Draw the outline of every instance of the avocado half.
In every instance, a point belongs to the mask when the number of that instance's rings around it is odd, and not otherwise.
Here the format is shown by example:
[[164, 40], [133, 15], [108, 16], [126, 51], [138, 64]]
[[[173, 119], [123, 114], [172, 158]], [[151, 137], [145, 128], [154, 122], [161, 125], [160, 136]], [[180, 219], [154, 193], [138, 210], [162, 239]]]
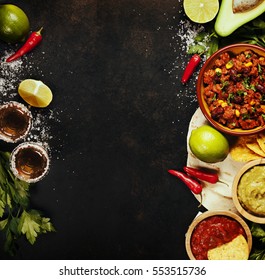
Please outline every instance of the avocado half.
[[252, 9], [245, 12], [241, 12], [235, 13], [233, 11], [233, 0], [222, 0], [221, 4], [216, 20], [215, 25], [214, 27], [217, 34], [223, 37], [225, 37], [231, 34], [238, 28], [244, 24], [252, 20], [260, 15], [264, 12], [265, 12], [265, 1], [264, 1], [260, 4]]

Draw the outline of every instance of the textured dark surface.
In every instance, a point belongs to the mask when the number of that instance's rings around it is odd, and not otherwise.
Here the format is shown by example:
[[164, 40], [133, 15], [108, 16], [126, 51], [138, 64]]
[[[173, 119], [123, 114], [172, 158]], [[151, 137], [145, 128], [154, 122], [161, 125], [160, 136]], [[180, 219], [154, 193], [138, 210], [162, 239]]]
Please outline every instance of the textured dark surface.
[[[198, 210], [198, 203], [188, 189], [180, 182], [167, 173], [168, 168], [181, 169], [186, 161], [186, 137], [189, 121], [198, 104], [186, 94], [195, 95], [192, 83], [187, 86], [191, 89], [183, 91], [183, 87], [175, 75], [182, 72], [181, 61], [176, 61], [176, 55], [184, 50], [173, 50], [172, 40], [184, 15], [182, 9], [182, 1], [134, 0], [103, 0], [35, 1], [11, 1], [20, 6], [29, 16], [32, 30], [44, 26], [43, 43], [25, 59], [23, 63], [33, 62], [33, 68], [21, 72], [19, 79], [32, 78], [44, 80], [53, 90], [54, 99], [50, 107], [41, 112], [53, 110], [60, 121], [48, 121], [53, 138], [49, 140], [52, 154], [52, 163], [50, 173], [32, 189], [31, 197], [33, 206], [41, 210], [52, 219], [57, 232], [41, 235], [33, 246], [23, 241], [19, 242], [20, 248], [15, 258], [20, 259], [187, 259], [184, 242], [187, 229]], [[0, 258], [5, 259], [11, 258], [3, 252], [3, 237], [0, 232]], [[173, 62], [180, 65], [176, 71], [170, 71]], [[1, 43], [1, 49], [18, 48]], [[0, 147], [6, 148], [5, 144], [1, 142]]]

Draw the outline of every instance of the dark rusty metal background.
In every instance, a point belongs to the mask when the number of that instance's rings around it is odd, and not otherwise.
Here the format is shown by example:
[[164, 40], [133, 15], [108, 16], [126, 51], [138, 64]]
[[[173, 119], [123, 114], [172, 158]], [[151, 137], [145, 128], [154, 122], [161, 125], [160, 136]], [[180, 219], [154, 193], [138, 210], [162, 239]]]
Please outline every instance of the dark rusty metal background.
[[[54, 94], [54, 99], [49, 108], [43, 110], [53, 110], [60, 121], [49, 121], [53, 138], [49, 142], [52, 154], [52, 164], [49, 174], [32, 188], [31, 198], [33, 206], [41, 210], [51, 218], [57, 231], [40, 236], [33, 246], [23, 241], [19, 242], [20, 249], [14, 259], [187, 259], [184, 242], [187, 229], [198, 210], [198, 203], [185, 185], [167, 173], [168, 168], [182, 169], [186, 162], [186, 135], [190, 118], [197, 107], [197, 103], [189, 103], [189, 99], [184, 95], [177, 98], [182, 86], [176, 76], [166, 70], [177, 57], [171, 46], [172, 39], [180, 25], [180, 20], [184, 18], [181, 1], [175, 0], [123, 0], [68, 0], [30, 1], [11, 1], [23, 9], [29, 15], [32, 31], [44, 26], [42, 44], [29, 55], [23, 63], [33, 63], [37, 70], [20, 73], [20, 79], [33, 78], [42, 80], [50, 86]], [[3, 251], [3, 236], [0, 232], [0, 259], [10, 259]], [[18, 48], [1, 42], [0, 46], [2, 50]], [[2, 149], [6, 148], [5, 143], [0, 143]], [[183, 70], [180, 65], [178, 70], [180, 75]], [[190, 85], [192, 94], [195, 90]]]

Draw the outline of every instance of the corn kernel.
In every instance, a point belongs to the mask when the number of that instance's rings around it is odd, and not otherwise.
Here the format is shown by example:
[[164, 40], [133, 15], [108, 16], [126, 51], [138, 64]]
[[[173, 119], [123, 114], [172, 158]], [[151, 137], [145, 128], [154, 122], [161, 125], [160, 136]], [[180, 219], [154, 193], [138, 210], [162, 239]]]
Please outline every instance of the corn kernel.
[[265, 58], [264, 57], [260, 57], [259, 59], [260, 61], [264, 61]]
[[248, 62], [244, 64], [246, 67], [249, 67], [253, 65], [253, 63], [252, 62]]
[[251, 100], [250, 103], [250, 105], [255, 105], [255, 101], [253, 100]]
[[220, 68], [216, 68], [215, 70], [216, 74], [222, 74], [222, 70]]
[[228, 106], [227, 102], [226, 102], [222, 100], [218, 100], [218, 104], [222, 106], [220, 107], [224, 107]]
[[241, 116], [240, 115], [240, 112], [237, 108], [235, 111], [236, 118], [237, 117]]
[[233, 61], [231, 60], [227, 63], [226, 64], [226, 69], [229, 69], [233, 67]]

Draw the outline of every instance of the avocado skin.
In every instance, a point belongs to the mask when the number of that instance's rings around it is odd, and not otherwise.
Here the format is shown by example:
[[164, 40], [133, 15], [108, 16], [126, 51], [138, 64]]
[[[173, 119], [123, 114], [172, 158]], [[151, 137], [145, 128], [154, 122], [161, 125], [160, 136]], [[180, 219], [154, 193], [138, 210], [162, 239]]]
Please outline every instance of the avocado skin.
[[233, 0], [222, 0], [219, 12], [218, 13], [214, 27], [217, 34], [222, 37], [225, 37], [231, 34], [237, 29], [244, 24], [254, 19], [260, 15], [264, 12], [265, 12], [265, 1], [264, 1], [259, 5], [251, 10], [245, 12], [239, 13], [233, 13], [232, 6], [232, 4]]

